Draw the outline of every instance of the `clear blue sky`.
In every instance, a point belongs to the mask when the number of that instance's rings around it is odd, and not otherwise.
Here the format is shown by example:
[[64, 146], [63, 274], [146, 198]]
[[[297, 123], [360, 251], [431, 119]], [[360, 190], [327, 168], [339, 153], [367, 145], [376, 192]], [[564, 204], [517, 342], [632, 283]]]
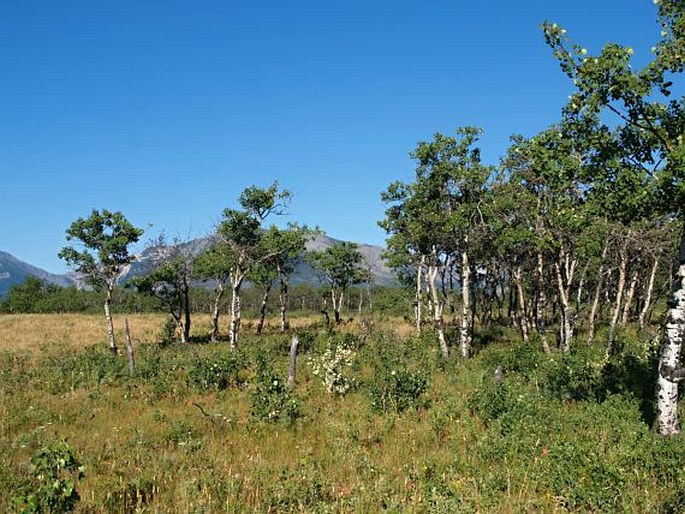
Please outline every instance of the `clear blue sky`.
[[211, 232], [224, 207], [233, 205], [241, 189], [252, 184], [267, 186], [275, 179], [294, 193], [289, 220], [321, 226], [332, 237], [382, 245], [385, 233], [375, 225], [385, 210], [378, 196], [393, 180], [410, 180], [415, 166], [407, 155], [418, 141], [430, 139], [435, 132], [452, 133], [458, 126], [475, 125], [486, 130], [481, 143], [485, 162], [496, 165], [514, 132], [530, 136], [555, 122], [571, 88], [546, 47], [539, 26], [545, 18], [566, 27], [569, 35], [593, 52], [610, 40], [633, 46], [638, 60], [646, 61], [659, 33], [652, 0], [485, 1], [431, 0], [149, 1], [5, 0], [0, 9], [0, 249], [54, 273], [66, 270], [56, 255], [65, 242], [64, 232], [72, 221], [98, 207], [123, 211], [134, 224], [148, 229], [145, 240], [163, 230], [168, 236], [193, 237]]

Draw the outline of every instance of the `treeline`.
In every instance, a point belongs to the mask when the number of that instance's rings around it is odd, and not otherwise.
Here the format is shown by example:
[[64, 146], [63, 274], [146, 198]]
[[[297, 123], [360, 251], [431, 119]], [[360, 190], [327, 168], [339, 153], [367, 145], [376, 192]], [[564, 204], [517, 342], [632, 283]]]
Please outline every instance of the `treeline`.
[[[64, 287], [48, 283], [40, 278], [28, 276], [24, 283], [13, 285], [5, 298], [0, 301], [0, 312], [8, 314], [35, 313], [45, 314], [52, 313], [77, 313], [100, 314], [102, 310], [102, 293], [98, 291], [79, 289], [74, 286]], [[382, 286], [374, 286], [369, 290], [357, 287], [351, 288], [343, 306], [343, 311], [354, 317], [362, 312], [365, 316], [371, 312], [384, 315], [402, 316], [407, 312], [411, 302], [410, 294], [406, 290]], [[115, 312], [126, 313], [165, 313], [168, 309], [161, 301], [148, 295], [142, 294], [134, 288], [118, 286], [113, 291], [112, 306]], [[321, 310], [326, 308], [330, 292], [326, 289], [314, 287], [308, 284], [299, 284], [292, 287], [291, 294], [291, 311], [298, 315], [321, 316]], [[205, 287], [191, 287], [189, 291], [189, 306], [192, 314], [212, 314], [215, 292]], [[261, 291], [254, 287], [249, 287], [244, 290], [243, 305], [250, 318], [258, 316], [262, 304], [263, 296]], [[273, 290], [267, 298], [267, 315], [272, 316], [278, 314], [277, 295]], [[228, 312], [228, 301], [226, 300], [219, 306], [224, 314]]]

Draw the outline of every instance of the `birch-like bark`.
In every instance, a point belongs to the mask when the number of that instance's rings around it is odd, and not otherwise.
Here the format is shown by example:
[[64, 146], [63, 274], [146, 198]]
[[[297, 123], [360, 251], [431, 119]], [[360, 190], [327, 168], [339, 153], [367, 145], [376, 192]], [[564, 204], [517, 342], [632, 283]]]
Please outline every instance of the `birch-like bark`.
[[436, 281], [438, 273], [438, 269], [437, 256], [434, 254], [428, 266], [427, 273], [427, 281], [432, 301], [433, 320], [438, 334], [438, 340], [441, 353], [444, 359], [449, 357], [449, 349], [445, 334], [443, 316], [443, 302], [440, 301]]
[[212, 309], [211, 329], [210, 338], [211, 342], [217, 342], [219, 338], [220, 332], [219, 326], [220, 308], [221, 301], [223, 297], [225, 290], [225, 280], [220, 280], [218, 284], [215, 292], [215, 296]]
[[541, 252], [537, 252], [537, 266], [536, 270], [537, 276], [536, 284], [535, 309], [535, 325], [537, 333], [540, 335], [544, 352], [548, 354], [551, 353], [551, 350], [545, 334], [544, 317], [544, 310], [547, 303], [545, 291], [544, 262], [543, 256]]
[[190, 310], [189, 287], [186, 276], [184, 274], [183, 280], [182, 303], [183, 313], [184, 319], [182, 329], [182, 343], [189, 343], [190, 341], [191, 317]]
[[426, 257], [425, 255], [421, 255], [420, 263], [417, 269], [416, 289], [415, 306], [415, 324], [417, 335], [420, 336], [422, 332], [422, 320], [423, 312], [422, 314], [423, 296], [422, 292], [423, 286], [423, 274]]
[[[462, 304], [462, 315], [460, 331], [460, 349], [462, 357], [467, 358], [471, 356], [472, 349], [473, 325], [473, 313], [471, 297], [471, 271], [468, 253], [466, 249], [461, 252]], [[468, 238], [465, 238], [464, 244], [468, 246]]]
[[647, 286], [644, 300], [644, 304], [639, 316], [639, 326], [642, 331], [646, 323], [647, 315], [649, 311], [653, 292], [656, 274], [658, 269], [659, 261], [659, 256], [658, 254], [653, 257], [653, 262]]
[[130, 334], [130, 329], [128, 319], [127, 317], [125, 320], [125, 345], [128, 357], [129, 367], [129, 372], [132, 376], [135, 371], [135, 360], [134, 351], [132, 346], [132, 342]]
[[518, 294], [519, 313], [518, 317], [522, 336], [524, 343], [528, 343], [529, 339], [529, 334], [528, 330], [529, 322], [527, 317], [522, 274], [521, 266], [519, 264], [513, 271], [513, 275]]
[[659, 356], [659, 372], [657, 386], [657, 427], [660, 434], [665, 435], [675, 435], [680, 434], [680, 425], [677, 413], [678, 403], [678, 381], [682, 379], [682, 368], [680, 363], [682, 343], [685, 336], [685, 223], [681, 238], [677, 270], [674, 278], [672, 294], [669, 300], [665, 321], [665, 329]]
[[598, 270], [597, 280], [591, 310], [589, 315], [588, 328], [587, 345], [591, 344], [594, 338], [597, 312], [599, 307], [600, 299], [604, 277], [604, 271], [606, 258], [608, 251], [610, 238], [608, 233], [604, 242], [599, 269]]
[[108, 283], [106, 294], [106, 297], [104, 305], [104, 310], [106, 319], [108, 340], [110, 350], [114, 356], [118, 356], [118, 350], [115, 342], [113, 321], [112, 319], [111, 308], [113, 285], [111, 287]]
[[627, 266], [628, 261], [626, 248], [622, 246], [619, 251], [619, 274], [615, 302], [609, 329], [607, 353], [610, 353], [612, 349], [615, 336], [616, 327], [618, 323], [625, 286]]
[[341, 320], [340, 311], [343, 303], [344, 297], [344, 292], [340, 291], [339, 295], [336, 296], [335, 289], [332, 289], [331, 292], [332, 301], [334, 313], [334, 319], [335, 325], [340, 324]]
[[256, 335], [261, 335], [264, 326], [267, 306], [268, 304], [268, 297], [270, 293], [272, 285], [269, 282], [265, 288], [260, 306], [260, 314], [258, 324], [256, 330]]
[[293, 335], [291, 342], [289, 361], [289, 366], [288, 377], [287, 382], [288, 386], [293, 387], [296, 383], [297, 354], [299, 340], [297, 335]]
[[279, 302], [280, 318], [280, 332], [283, 333], [288, 329], [288, 323], [286, 319], [286, 314], [288, 306], [288, 281], [281, 275], [280, 282]]
[[624, 325], [628, 323], [629, 319], [630, 310], [632, 307], [634, 297], [638, 282], [638, 272], [636, 268], [631, 275], [631, 278], [626, 296], [621, 318], [621, 323]]
[[240, 289], [242, 282], [244, 276], [237, 274], [231, 277], [231, 316], [229, 332], [229, 342], [231, 350], [237, 349], [239, 342], [239, 335], [241, 320], [241, 306]]
[[557, 280], [559, 295], [561, 315], [560, 328], [560, 349], [564, 352], [570, 352], [570, 344], [572, 337], [572, 328], [570, 316], [570, 307], [567, 292], [562, 275], [561, 268], [558, 262], [554, 262], [554, 267]]

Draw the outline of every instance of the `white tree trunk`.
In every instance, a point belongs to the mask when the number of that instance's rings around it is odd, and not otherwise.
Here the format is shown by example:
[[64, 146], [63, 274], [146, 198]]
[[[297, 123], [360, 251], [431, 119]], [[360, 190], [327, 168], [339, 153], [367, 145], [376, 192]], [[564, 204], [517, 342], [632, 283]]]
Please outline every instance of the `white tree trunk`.
[[638, 282], [638, 271], [636, 268], [631, 275], [631, 278], [622, 312], [621, 321], [623, 325], [627, 324], [629, 320], [630, 310], [632, 306], [636, 289]]
[[104, 305], [104, 310], [106, 319], [108, 340], [110, 350], [115, 356], [118, 354], [118, 350], [116, 344], [115, 345], [114, 329], [111, 311], [111, 307], [113, 286], [108, 285], [106, 293], [106, 297]]
[[241, 275], [231, 276], [231, 287], [232, 291], [231, 302], [231, 316], [229, 334], [229, 340], [230, 348], [233, 350], [237, 349], [239, 342], [239, 335], [241, 319], [241, 306], [240, 289], [243, 278]]
[[646, 322], [647, 314], [649, 312], [656, 274], [658, 269], [659, 261], [659, 255], [653, 256], [653, 263], [647, 286], [646, 290], [646, 294], [644, 300], [644, 304], [639, 316], [639, 326], [641, 330], [645, 328], [644, 327]]
[[433, 320], [438, 334], [438, 340], [441, 353], [444, 358], [449, 358], [449, 349], [445, 334], [443, 318], [443, 307], [444, 303], [440, 300], [436, 282], [438, 271], [437, 257], [433, 256], [432, 262], [428, 265], [427, 276], [428, 285], [432, 301]]
[[628, 260], [626, 251], [623, 246], [620, 250], [619, 275], [616, 295], [612, 317], [610, 322], [607, 353], [610, 353], [613, 345], [616, 327], [618, 323], [622, 301], [623, 293], [625, 288], [627, 264]]
[[564, 352], [569, 352], [572, 335], [572, 328], [570, 316], [570, 309], [569, 300], [559, 263], [555, 261], [554, 266], [557, 282], [559, 295], [561, 315], [560, 326], [560, 349]]
[[286, 318], [286, 313], [288, 306], [288, 283], [285, 278], [281, 277], [280, 282], [279, 304], [280, 310], [280, 332], [284, 333], [288, 327], [288, 324]]
[[657, 385], [657, 424], [659, 433], [663, 435], [676, 435], [680, 433], [680, 425], [677, 414], [678, 388], [679, 374], [682, 375], [682, 370], [680, 362], [682, 344], [685, 333], [685, 225], [681, 237], [677, 269], [673, 285], [673, 291], [668, 306], [665, 322], [665, 329], [659, 357], [659, 373]]
[[219, 328], [220, 306], [221, 300], [224, 294], [225, 290], [225, 284], [223, 280], [220, 280], [218, 284], [213, 304], [212, 315], [212, 325], [210, 337], [211, 342], [217, 342], [219, 338], [220, 332]]
[[415, 323], [417, 335], [420, 336], [422, 332], [422, 320], [423, 312], [422, 314], [423, 297], [422, 293], [423, 283], [423, 272], [425, 264], [426, 256], [422, 255], [417, 271], [415, 307]]
[[[471, 271], [468, 253], [465, 249], [461, 254], [461, 274], [462, 282], [461, 286], [462, 298], [462, 314], [460, 332], [460, 349], [462, 357], [467, 358], [471, 357], [473, 335], [472, 324], [473, 319], [471, 295]], [[464, 241], [468, 245], [468, 238]]]
[[536, 270], [537, 274], [537, 294], [535, 300], [535, 326], [537, 331], [541, 338], [544, 352], [548, 355], [551, 351], [546, 337], [544, 323], [544, 311], [547, 303], [545, 294], [544, 259], [542, 253], [538, 252], [537, 255], [537, 266]]
[[526, 311], [526, 303], [525, 299], [521, 266], [519, 264], [513, 271], [513, 275], [518, 294], [519, 306], [519, 313], [518, 317], [523, 340], [527, 344], [529, 340], [529, 330], [528, 332], [529, 323]]
[[589, 317], [587, 344], [591, 344], [594, 338], [596, 318], [599, 305], [604, 275], [605, 262], [608, 251], [610, 238], [608, 233], [605, 238], [604, 244], [601, 256], [601, 260], [598, 272], [593, 301]]

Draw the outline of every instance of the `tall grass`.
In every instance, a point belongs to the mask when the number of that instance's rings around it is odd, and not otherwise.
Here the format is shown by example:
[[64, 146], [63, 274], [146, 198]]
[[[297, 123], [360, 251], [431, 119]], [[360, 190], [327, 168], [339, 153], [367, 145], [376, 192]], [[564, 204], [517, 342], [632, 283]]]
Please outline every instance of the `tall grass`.
[[[303, 340], [296, 387], [287, 394], [299, 404], [299, 416], [289, 419], [255, 415], [254, 394], [268, 373], [260, 372], [258, 355], [264, 355], [275, 377], [286, 378], [290, 335], [273, 330], [261, 339], [246, 332], [241, 349], [232, 355], [225, 343], [159, 346], [156, 340], [163, 316], [131, 316], [139, 365], [131, 377], [124, 358], [113, 359], [105, 348], [100, 318], [95, 316], [0, 317], [3, 351], [0, 364], [0, 511], [13, 511], [13, 501], [32, 479], [30, 461], [41, 449], [65, 441], [86, 470], [77, 487], [80, 497], [76, 512], [536, 512], [568, 511], [679, 512], [685, 507], [685, 447], [682, 439], [663, 439], [652, 433], [646, 420], [641, 387], [631, 387], [627, 370], [647, 385], [651, 376], [635, 374], [649, 362], [649, 353], [639, 341], [625, 341], [608, 368], [599, 349], [580, 350], [571, 357], [546, 357], [535, 349], [503, 340], [485, 347], [472, 361], [440, 360], [433, 337], [400, 336], [381, 323], [363, 341], [352, 324], [343, 329], [352, 335], [332, 334], [307, 322], [295, 323]], [[307, 363], [307, 357], [319, 357], [341, 340], [355, 348], [354, 387], [345, 394], [332, 394]], [[374, 401], [379, 390], [403, 399], [404, 409], [378, 409]], [[393, 385], [399, 369], [425, 380], [426, 387], [404, 388]], [[506, 376], [499, 386], [491, 379], [495, 366], [502, 364]], [[208, 320], [196, 323], [198, 337], [210, 329]], [[286, 394], [276, 386], [268, 394]]]

